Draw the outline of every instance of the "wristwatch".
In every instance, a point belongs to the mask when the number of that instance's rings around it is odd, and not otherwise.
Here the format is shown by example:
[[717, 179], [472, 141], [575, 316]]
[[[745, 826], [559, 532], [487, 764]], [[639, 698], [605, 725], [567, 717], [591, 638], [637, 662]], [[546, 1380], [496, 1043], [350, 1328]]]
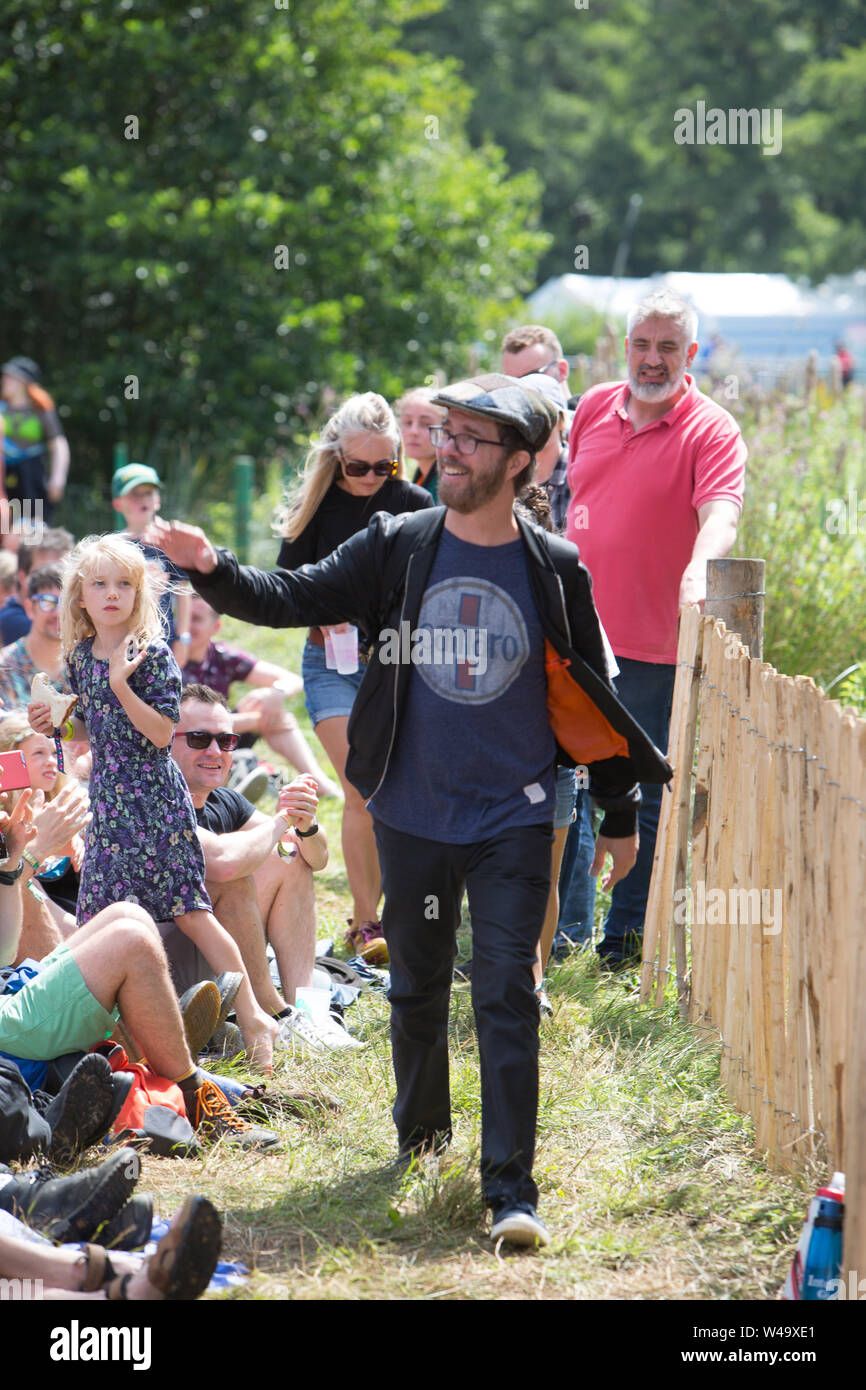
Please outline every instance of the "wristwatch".
[[6, 871], [0, 870], [0, 885], [6, 886], [10, 886], [17, 882], [23, 871], [24, 864], [22, 859], [15, 870]]
[[318, 833], [319, 827], [317, 820], [315, 818], [310, 826], [305, 832], [296, 827], [296, 834], [301, 838], [307, 838], [313, 836]]

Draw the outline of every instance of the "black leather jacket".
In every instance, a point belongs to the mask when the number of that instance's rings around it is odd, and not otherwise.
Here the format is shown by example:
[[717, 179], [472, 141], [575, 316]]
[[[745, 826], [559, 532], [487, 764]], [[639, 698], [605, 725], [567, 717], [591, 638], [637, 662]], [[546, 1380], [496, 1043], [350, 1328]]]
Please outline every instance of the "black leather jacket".
[[[400, 630], [403, 621], [415, 629], [446, 513], [444, 506], [394, 517], [386, 513], [375, 513], [368, 526], [323, 560], [291, 572], [279, 569], [269, 572], [241, 566], [230, 551], [219, 550], [217, 568], [208, 575], [189, 572], [194, 587], [216, 610], [258, 625], [284, 627], [352, 622], [373, 642], [373, 650], [349, 720], [347, 775], [366, 800], [379, 788], [386, 773], [408, 687], [410, 668], [406, 663], [384, 664], [377, 658], [383, 629]], [[570, 674], [628, 743], [629, 754], [589, 763], [590, 793], [606, 814], [599, 833], [619, 838], [635, 833], [640, 782], [665, 782], [673, 775], [669, 764], [616, 698], [608, 679], [605, 654], [589, 576], [573, 544], [517, 516], [516, 521], [526, 549], [530, 586], [545, 636], [560, 655], [571, 659]], [[559, 747], [558, 762], [571, 766], [575, 760]]]

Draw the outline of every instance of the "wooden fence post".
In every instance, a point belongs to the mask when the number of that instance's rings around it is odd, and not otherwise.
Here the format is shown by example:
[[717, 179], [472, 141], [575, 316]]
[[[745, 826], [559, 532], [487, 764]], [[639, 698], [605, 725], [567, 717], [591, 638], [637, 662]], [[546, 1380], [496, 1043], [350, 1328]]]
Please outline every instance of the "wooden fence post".
[[743, 644], [749, 648], [750, 655], [759, 659], [763, 658], [763, 632], [765, 577], [765, 563], [763, 559], [726, 558], [707, 561], [707, 596], [705, 611], [708, 615], [722, 620], [729, 632], [738, 633]]

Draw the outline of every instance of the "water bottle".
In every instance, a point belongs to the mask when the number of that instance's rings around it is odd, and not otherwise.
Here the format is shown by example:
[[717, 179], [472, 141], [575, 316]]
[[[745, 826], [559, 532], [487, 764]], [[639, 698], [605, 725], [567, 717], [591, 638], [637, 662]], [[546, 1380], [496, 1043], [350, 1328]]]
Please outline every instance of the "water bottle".
[[843, 1194], [835, 1185], [818, 1189], [816, 1194], [817, 1206], [803, 1272], [802, 1299], [811, 1301], [833, 1299], [837, 1297], [842, 1259], [842, 1236], [844, 1209]]

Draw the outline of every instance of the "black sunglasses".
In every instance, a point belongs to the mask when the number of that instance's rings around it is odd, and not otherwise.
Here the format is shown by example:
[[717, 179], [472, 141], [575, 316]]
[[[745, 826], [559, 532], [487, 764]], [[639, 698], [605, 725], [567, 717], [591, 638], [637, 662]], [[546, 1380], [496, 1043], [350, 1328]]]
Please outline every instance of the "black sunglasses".
[[239, 735], [232, 733], [220, 733], [216, 734], [209, 732], [195, 730], [176, 736], [185, 738], [187, 744], [191, 749], [202, 750], [209, 748], [212, 741], [216, 741], [220, 750], [224, 752], [231, 752], [237, 747], [239, 740]]
[[379, 477], [394, 477], [399, 467], [399, 460], [384, 460], [374, 463], [369, 463], [353, 460], [347, 460], [341, 456], [341, 459], [346, 476], [357, 478], [365, 476], [370, 472]]

